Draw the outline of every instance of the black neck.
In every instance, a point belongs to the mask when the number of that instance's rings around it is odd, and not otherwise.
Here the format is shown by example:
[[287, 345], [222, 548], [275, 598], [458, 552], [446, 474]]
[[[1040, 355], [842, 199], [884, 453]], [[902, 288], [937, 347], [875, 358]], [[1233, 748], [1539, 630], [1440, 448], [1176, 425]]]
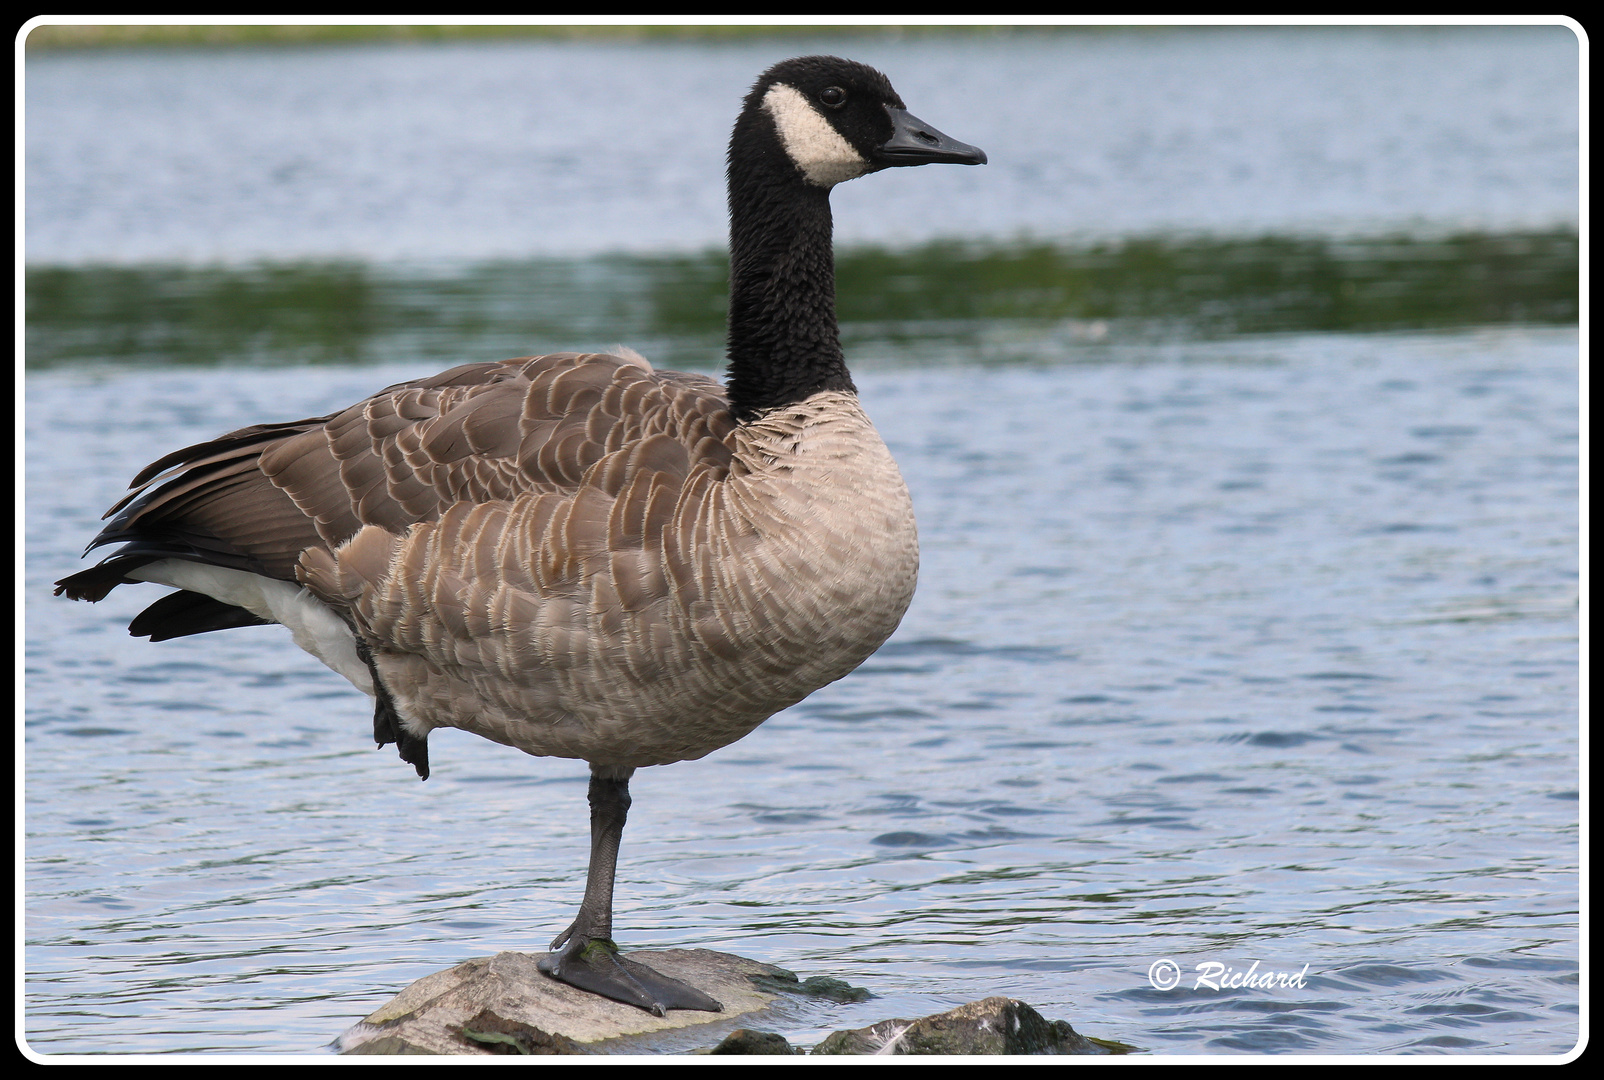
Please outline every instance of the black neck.
[[745, 115], [736, 130], [729, 166], [731, 288], [729, 316], [727, 393], [737, 421], [746, 422], [768, 409], [800, 401], [821, 390], [855, 391], [840, 346], [835, 310], [832, 223], [827, 189], [808, 183], [790, 160], [767, 123], [749, 124]]

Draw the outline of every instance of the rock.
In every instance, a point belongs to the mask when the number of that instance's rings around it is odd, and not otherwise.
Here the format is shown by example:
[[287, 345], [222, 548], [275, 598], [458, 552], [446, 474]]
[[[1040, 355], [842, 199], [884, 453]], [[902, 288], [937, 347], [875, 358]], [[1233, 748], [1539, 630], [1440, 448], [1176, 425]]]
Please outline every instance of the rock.
[[716, 1055], [792, 1055], [797, 1053], [783, 1036], [775, 1033], [749, 1030], [742, 1028], [731, 1033], [708, 1053]]
[[[340, 1037], [342, 1055], [545, 1055], [695, 1053], [726, 1055], [800, 1055], [781, 1034], [746, 1028], [731, 1029], [736, 1018], [759, 1012], [783, 996], [847, 1003], [870, 999], [868, 992], [825, 977], [802, 980], [788, 970], [710, 949], [634, 952], [632, 958], [710, 994], [724, 1006], [719, 1013], [672, 1009], [665, 1018], [582, 991], [545, 976], [536, 966], [541, 956], [511, 952], [473, 959], [418, 980]], [[918, 1020], [886, 1020], [866, 1028], [834, 1032], [811, 1051], [817, 1055], [1008, 1055], [1125, 1053], [1136, 1048], [1079, 1035], [1065, 1020], [1049, 1021], [1025, 1002], [998, 995]]]
[[759, 975], [753, 977], [752, 981], [759, 989], [788, 994], [818, 998], [841, 1004], [856, 1003], [870, 1000], [876, 996], [866, 989], [852, 986], [842, 980], [824, 976], [814, 976], [802, 981], [794, 973], [776, 968], [779, 976]]
[[1065, 1021], [1048, 1021], [1027, 1003], [997, 995], [919, 1020], [887, 1020], [865, 1028], [833, 1032], [811, 1051], [816, 1055], [994, 1055], [1107, 1054], [1118, 1044], [1102, 1045], [1079, 1034]]
[[485, 1048], [491, 1054], [551, 1055], [588, 1053], [584, 1048], [561, 1035], [555, 1035], [515, 1019], [504, 1018], [487, 1007], [463, 1024], [459, 1030], [464, 1039]]
[[715, 997], [724, 1006], [721, 1013], [675, 1010], [661, 1017], [575, 989], [537, 971], [538, 955], [509, 952], [470, 960], [418, 980], [341, 1036], [341, 1054], [434, 1055], [561, 1054], [604, 1052], [607, 1040], [722, 1022], [764, 1008], [779, 995], [754, 984], [753, 976], [796, 983], [796, 977], [783, 969], [726, 953], [694, 949], [637, 952], [629, 955], [666, 975], [686, 982]]
[[831, 1034], [813, 1048], [811, 1055], [867, 1055], [894, 1054], [902, 1051], [887, 1048], [902, 1035], [913, 1022], [905, 1020], [895, 1019], [880, 1022], [869, 1027], [836, 1031]]

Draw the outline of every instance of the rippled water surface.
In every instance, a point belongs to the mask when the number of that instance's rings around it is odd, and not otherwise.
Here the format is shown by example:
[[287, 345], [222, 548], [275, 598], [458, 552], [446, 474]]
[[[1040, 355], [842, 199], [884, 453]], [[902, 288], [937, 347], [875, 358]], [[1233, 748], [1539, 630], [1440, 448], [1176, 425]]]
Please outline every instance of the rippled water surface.
[[[1574, 333], [1506, 331], [1430, 337], [1313, 337], [1181, 350], [1137, 364], [872, 374], [859, 381], [915, 493], [924, 555], [921, 590], [900, 632], [863, 668], [708, 759], [640, 773], [619, 888], [620, 933], [632, 942], [718, 947], [870, 987], [882, 1000], [832, 1010], [820, 1027], [915, 1014], [1006, 991], [1093, 1033], [1167, 1051], [1565, 1050], [1576, 1037], [1576, 639]], [[411, 979], [472, 954], [540, 946], [577, 901], [585, 861], [584, 769], [439, 731], [429, 783], [368, 742], [366, 701], [268, 627], [150, 646], [123, 633], [140, 601], [120, 594], [91, 609], [48, 596], [135, 461], [254, 416], [317, 413], [402, 373], [309, 369], [293, 380], [244, 371], [30, 380], [30, 493], [28, 606], [31, 1039], [39, 1050], [313, 1049]], [[1161, 958], [1310, 972], [1302, 991], [1161, 993], [1147, 986], [1147, 967]]]
[[932, 234], [983, 239], [1063, 235], [1107, 237], [1201, 229], [1235, 234], [1425, 228], [1530, 228], [1577, 222], [1578, 38], [1565, 26], [1463, 28], [1163, 30], [889, 40], [821, 36], [699, 45], [526, 44], [35, 54], [28, 59], [27, 184], [30, 258], [70, 262], [169, 260], [519, 258], [632, 250], [693, 250], [725, 241], [723, 154], [734, 107], [757, 73], [784, 56], [833, 51], [883, 68], [916, 115], [989, 152], [985, 169], [899, 170], [840, 188], [831, 201], [841, 241], [914, 243]]
[[[842, 289], [927, 296], [880, 312], [862, 300], [845, 328], [863, 399], [906, 474], [920, 520], [921, 588], [900, 631], [860, 669], [705, 760], [638, 772], [618, 880], [618, 934], [629, 947], [714, 947], [870, 988], [874, 1001], [793, 1009], [774, 1023], [794, 1042], [1006, 992], [1087, 1033], [1164, 1054], [1561, 1054], [1579, 1039], [1578, 330], [1566, 311], [1566, 228], [1575, 229], [1575, 122], [1562, 46], [1518, 35], [1244, 36], [1111, 36], [1043, 43], [822, 44], [886, 65], [915, 111], [993, 153], [993, 170], [906, 170], [941, 194], [906, 218], [868, 202], [842, 216], [860, 239], [982, 238], [967, 279], [924, 259], [881, 266], [849, 248]], [[137, 100], [200, 102], [226, 131], [229, 79], [271, 99], [286, 85], [339, 85], [341, 62], [387, 86], [477, 85], [517, 66], [550, 80], [557, 59], [616, 55], [601, 46], [425, 50], [421, 75], [405, 50], [76, 55], [44, 60], [40, 84], [68, 86], [60, 146], [30, 147], [30, 185], [84, 160], [82, 204], [122, 220], [96, 239], [68, 202], [30, 250], [30, 286], [58, 290], [30, 315], [26, 411], [25, 1039], [36, 1053], [315, 1052], [410, 981], [473, 955], [542, 948], [578, 905], [587, 853], [584, 767], [438, 730], [427, 784], [372, 739], [368, 701], [268, 626], [150, 645], [125, 630], [156, 589], [124, 589], [94, 607], [50, 596], [135, 470], [173, 448], [249, 423], [317, 414], [451, 362], [590, 341], [606, 295], [677, 363], [717, 332], [700, 284], [682, 306], [651, 309], [656, 279], [594, 273], [598, 251], [635, 250], [602, 225], [541, 272], [580, 298], [533, 334], [496, 314], [518, 303], [509, 277], [470, 269], [495, 246], [454, 218], [461, 251], [427, 251], [403, 213], [387, 230], [335, 214], [327, 231], [305, 224], [307, 172], [283, 171], [278, 203], [203, 184], [194, 214], [90, 184]], [[1478, 273], [1366, 272], [1353, 290], [1304, 270], [1210, 293], [1195, 241], [1155, 291], [1134, 256], [1106, 260], [1132, 293], [1190, 299], [1097, 310], [1094, 247], [1006, 287], [1011, 207], [1052, 204], [1100, 199], [1110, 236], [1155, 235], [1190, 207], [1223, 206], [1227, 254], [1262, 226], [1329, 238], [1364, 224], [1421, 239], [1475, 227], [1503, 254], [1459, 264], [1540, 288], [1527, 308], [1463, 304]], [[393, 301], [319, 306], [302, 262], [259, 304], [170, 315], [169, 298], [279, 278], [271, 263], [194, 284], [192, 255], [304, 260], [357, 251], [338, 288], [404, 280], [381, 234], [410, 258], [459, 260], [428, 287], [431, 305], [480, 273], [493, 285], [461, 296], [485, 323], [433, 319], [409, 338]], [[1053, 111], [1036, 102], [999, 107], [1008, 56], [1063, 95], [1097, 93], [1056, 151], [998, 151]], [[1439, 314], [1354, 323], [1255, 321], [1297, 292], [1357, 302], [1394, 281]], [[637, 232], [660, 221], [694, 270], [718, 228], [698, 223], [705, 177], [637, 207], [629, 184], [606, 195]], [[622, 49], [717, 97], [725, 65], [748, 81], [774, 49], [753, 44], [710, 50]], [[1277, 154], [1312, 172], [1348, 159], [1364, 197], [1350, 209], [1275, 183], [1276, 205], [1240, 193]], [[1235, 70], [1282, 89], [1252, 98], [1289, 130], [1327, 116], [1327, 136], [1259, 158], [1261, 125], [1228, 107]], [[238, 139], [313, 140], [297, 160], [311, 173], [357, 167], [318, 145], [321, 97], [303, 94], [310, 127], [247, 126]], [[1215, 989], [1193, 985], [1201, 963], [1303, 976], [1301, 987]], [[1398, 120], [1389, 134], [1286, 81], [1298, 72]], [[1377, 77], [1504, 102], [1477, 114]], [[1443, 177], [1439, 216], [1410, 178]], [[273, 321], [286, 311], [324, 312], [290, 334]], [[1182, 985], [1155, 989], [1149, 971], [1168, 959]], [[487, 142], [483, 170], [501, 174], [506, 143]], [[982, 293], [1008, 303], [938, 315]], [[562, 213], [577, 237], [590, 192]], [[444, 355], [459, 329], [474, 355]]]

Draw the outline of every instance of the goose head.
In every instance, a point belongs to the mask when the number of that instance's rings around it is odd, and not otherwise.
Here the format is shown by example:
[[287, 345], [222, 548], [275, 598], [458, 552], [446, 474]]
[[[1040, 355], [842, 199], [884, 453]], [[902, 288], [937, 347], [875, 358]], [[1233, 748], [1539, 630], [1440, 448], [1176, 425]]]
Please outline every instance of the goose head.
[[737, 147], [757, 142], [776, 143], [808, 184], [825, 189], [854, 178], [891, 167], [936, 163], [985, 164], [985, 152], [948, 136], [911, 114], [885, 75], [863, 64], [831, 56], [808, 56], [780, 62], [762, 75], [748, 95], [732, 146], [732, 167]]
[[949, 137], [910, 114], [886, 76], [864, 64], [830, 56], [811, 56], [782, 61], [761, 75], [747, 95], [730, 140], [728, 158], [731, 272], [727, 389], [731, 409], [739, 422], [752, 420], [770, 408], [797, 403], [822, 390], [855, 392], [840, 346], [835, 307], [830, 192], [837, 183], [889, 168], [934, 163], [983, 164], [985, 153]]

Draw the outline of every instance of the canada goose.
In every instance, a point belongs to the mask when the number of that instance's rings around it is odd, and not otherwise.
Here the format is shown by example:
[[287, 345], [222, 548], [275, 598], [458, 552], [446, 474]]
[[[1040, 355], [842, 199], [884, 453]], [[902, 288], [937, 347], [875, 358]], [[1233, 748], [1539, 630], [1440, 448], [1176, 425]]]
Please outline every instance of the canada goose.
[[56, 594], [96, 602], [122, 583], [152, 582], [176, 588], [133, 619], [129, 632], [155, 641], [241, 626], [283, 623], [300, 646], [375, 699], [374, 734], [427, 779], [429, 730], [454, 726], [533, 754], [580, 758], [589, 762], [592, 846], [584, 898], [575, 921], [557, 936], [541, 969], [564, 982], [653, 1011], [720, 1008], [701, 992], [619, 956], [611, 940], [613, 878], [634, 769], [702, 757], [860, 665], [896, 628], [914, 592], [918, 558], [913, 508], [896, 464], [860, 406], [837, 338], [829, 193], [834, 184], [892, 166], [985, 162], [985, 155], [912, 117], [884, 75], [856, 62], [819, 55], [783, 61], [761, 76], [745, 99], [728, 148], [731, 274], [727, 382], [654, 369], [638, 356], [567, 353], [467, 365], [390, 388], [333, 415], [244, 428], [165, 456], [140, 472], [89, 547], [122, 543], [104, 562], [59, 581]]

